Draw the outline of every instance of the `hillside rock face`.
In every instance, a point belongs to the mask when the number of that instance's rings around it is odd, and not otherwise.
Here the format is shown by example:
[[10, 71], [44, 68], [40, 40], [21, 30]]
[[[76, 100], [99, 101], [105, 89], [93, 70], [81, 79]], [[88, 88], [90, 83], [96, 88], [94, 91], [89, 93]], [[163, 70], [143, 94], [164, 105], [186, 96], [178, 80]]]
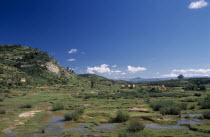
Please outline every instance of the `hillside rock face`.
[[46, 65], [47, 69], [52, 72], [58, 75], [60, 75], [60, 68], [54, 64], [52, 63], [54, 62], [47, 62]]
[[[76, 75], [75, 75], [73, 70], [67, 69], [60, 66], [58, 62], [50, 56], [47, 52], [41, 51], [37, 49], [23, 46], [19, 45], [2, 45], [0, 43], [0, 84], [3, 85], [8, 85], [8, 83], [11, 85], [19, 85], [23, 84], [19, 81], [22, 79], [26, 79], [25, 83], [30, 84], [38, 85], [59, 84], [65, 84], [69, 82], [73, 82], [73, 80], [75, 80]], [[7, 81], [9, 80], [10, 82]]]

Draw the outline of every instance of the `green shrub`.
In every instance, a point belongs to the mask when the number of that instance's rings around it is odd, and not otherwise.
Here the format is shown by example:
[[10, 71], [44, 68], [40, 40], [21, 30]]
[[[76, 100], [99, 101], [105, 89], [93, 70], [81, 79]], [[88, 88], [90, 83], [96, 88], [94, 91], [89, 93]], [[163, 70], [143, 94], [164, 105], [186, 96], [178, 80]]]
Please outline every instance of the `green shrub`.
[[187, 109], [187, 105], [189, 104], [185, 103], [177, 103], [171, 100], [151, 100], [150, 103], [150, 107], [153, 108], [154, 111], [161, 111], [159, 112], [163, 115], [179, 115], [181, 112], [181, 110], [185, 110]]
[[203, 113], [203, 117], [207, 119], [210, 119], [210, 111], [207, 111]]
[[80, 118], [81, 114], [77, 112], [73, 111], [75, 112], [68, 112], [64, 114], [64, 117], [66, 121], [68, 121], [72, 120], [76, 121]]
[[208, 96], [199, 101], [199, 105], [201, 105], [201, 108], [204, 109], [210, 109], [210, 95], [208, 95]]
[[114, 122], [120, 123], [128, 121], [130, 117], [128, 113], [124, 111], [120, 110], [116, 112], [116, 117], [114, 118]]
[[75, 111], [80, 114], [83, 114], [85, 109], [84, 107], [79, 107], [78, 109], [77, 107]]
[[129, 121], [129, 123], [127, 127], [127, 131], [132, 132], [138, 132], [144, 130], [145, 126], [142, 124], [137, 120], [133, 119], [134, 120]]
[[72, 120], [77, 121], [84, 112], [85, 108], [83, 107], [78, 107], [80, 108], [76, 108], [73, 112], [68, 112], [64, 114], [64, 117], [66, 121], [68, 121]]
[[154, 111], [158, 111], [163, 107], [165, 107], [174, 105], [174, 102], [170, 100], [151, 100], [150, 103], [150, 107], [153, 108]]
[[55, 103], [57, 104], [53, 104], [53, 109], [51, 110], [55, 111], [62, 110], [64, 109], [64, 105], [59, 103]]
[[203, 94], [200, 93], [196, 93], [193, 95], [199, 97]]
[[210, 109], [210, 99], [209, 101], [207, 100], [203, 101], [201, 104], [201, 108], [204, 109]]
[[164, 107], [160, 109], [160, 113], [163, 115], [178, 115], [182, 112], [181, 111], [180, 107], [176, 106], [166, 106], [168, 107]]
[[32, 108], [32, 105], [30, 104], [23, 104], [19, 107], [22, 108]]
[[0, 114], [5, 114], [7, 112], [5, 110], [1, 109], [0, 110]]

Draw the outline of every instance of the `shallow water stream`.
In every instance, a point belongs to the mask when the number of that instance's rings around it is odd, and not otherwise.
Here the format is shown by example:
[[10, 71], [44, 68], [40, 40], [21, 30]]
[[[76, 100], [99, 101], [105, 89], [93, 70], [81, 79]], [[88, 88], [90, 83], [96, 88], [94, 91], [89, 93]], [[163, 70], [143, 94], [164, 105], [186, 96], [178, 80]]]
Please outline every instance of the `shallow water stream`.
[[80, 135], [89, 134], [100, 134], [102, 132], [110, 132], [116, 130], [117, 128], [118, 127], [113, 124], [104, 124], [96, 125], [92, 123], [78, 123], [77, 126], [73, 126], [75, 123], [71, 121], [65, 121], [63, 117], [63, 114], [59, 112], [48, 112], [43, 116], [44, 120], [45, 118], [48, 119], [49, 124], [44, 128], [45, 133], [49, 134], [53, 133], [64, 132], [76, 132], [80, 134]]
[[[76, 123], [72, 121], [65, 121], [63, 115], [63, 113], [59, 112], [55, 112], [47, 111], [41, 118], [48, 123], [39, 133], [32, 134], [27, 136], [28, 137], [39, 137], [44, 134], [49, 136], [50, 137], [62, 137], [62, 133], [73, 133], [75, 132], [80, 134], [81, 135], [90, 134], [95, 135], [99, 135], [102, 133], [107, 132], [111, 132], [117, 129], [117, 126], [114, 124], [104, 124], [96, 125], [92, 123]], [[154, 124], [156, 123], [150, 124], [146, 124], [145, 127], [148, 128], [155, 130], [177, 130], [186, 131], [190, 129], [186, 126], [183, 126], [187, 124], [194, 125], [203, 123], [203, 121], [199, 119], [197, 119], [203, 115], [201, 114], [183, 114], [179, 120], [178, 119], [177, 124], [173, 125], [168, 125]], [[8, 131], [7, 133], [7, 137], [12, 137], [16, 135], [17, 134], [16, 132]]]
[[[176, 125], [168, 125], [152, 124], [146, 124], [145, 127], [156, 130], [179, 130], [184, 131], [189, 130], [189, 128], [183, 125], [195, 125], [203, 123], [200, 119], [197, 118], [202, 116], [202, 114], [182, 114], [181, 119], [178, 120]], [[189, 118], [184, 118], [187, 117]]]

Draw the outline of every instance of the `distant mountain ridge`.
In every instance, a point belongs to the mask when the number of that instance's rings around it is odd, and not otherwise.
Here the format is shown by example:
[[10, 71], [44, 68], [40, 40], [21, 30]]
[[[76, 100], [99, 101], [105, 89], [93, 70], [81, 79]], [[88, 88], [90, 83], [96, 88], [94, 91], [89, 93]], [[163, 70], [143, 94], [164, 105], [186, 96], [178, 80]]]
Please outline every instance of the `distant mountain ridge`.
[[129, 81], [134, 82], [147, 82], [158, 81], [162, 81], [174, 79], [178, 79], [174, 77], [175, 78], [144, 78], [139, 77], [135, 78], [129, 79]]
[[141, 82], [148, 82], [161, 81], [169, 80], [174, 79], [178, 79], [174, 77], [175, 78], [145, 78], [138, 77], [134, 78], [123, 78], [121, 79], [121, 78], [117, 80], [121, 80], [130, 82], [136, 82], [134, 83]]

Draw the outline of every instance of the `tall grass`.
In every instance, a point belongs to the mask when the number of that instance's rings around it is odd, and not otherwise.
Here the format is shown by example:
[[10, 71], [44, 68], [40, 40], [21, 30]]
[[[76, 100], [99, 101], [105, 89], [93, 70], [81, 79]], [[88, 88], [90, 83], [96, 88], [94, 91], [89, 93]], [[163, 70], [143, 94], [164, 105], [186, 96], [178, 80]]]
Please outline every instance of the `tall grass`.
[[84, 107], [80, 107], [76, 109], [72, 112], [68, 112], [64, 114], [64, 117], [66, 121], [68, 121], [72, 120], [77, 121], [81, 116], [84, 112], [85, 108], [84, 110]]

